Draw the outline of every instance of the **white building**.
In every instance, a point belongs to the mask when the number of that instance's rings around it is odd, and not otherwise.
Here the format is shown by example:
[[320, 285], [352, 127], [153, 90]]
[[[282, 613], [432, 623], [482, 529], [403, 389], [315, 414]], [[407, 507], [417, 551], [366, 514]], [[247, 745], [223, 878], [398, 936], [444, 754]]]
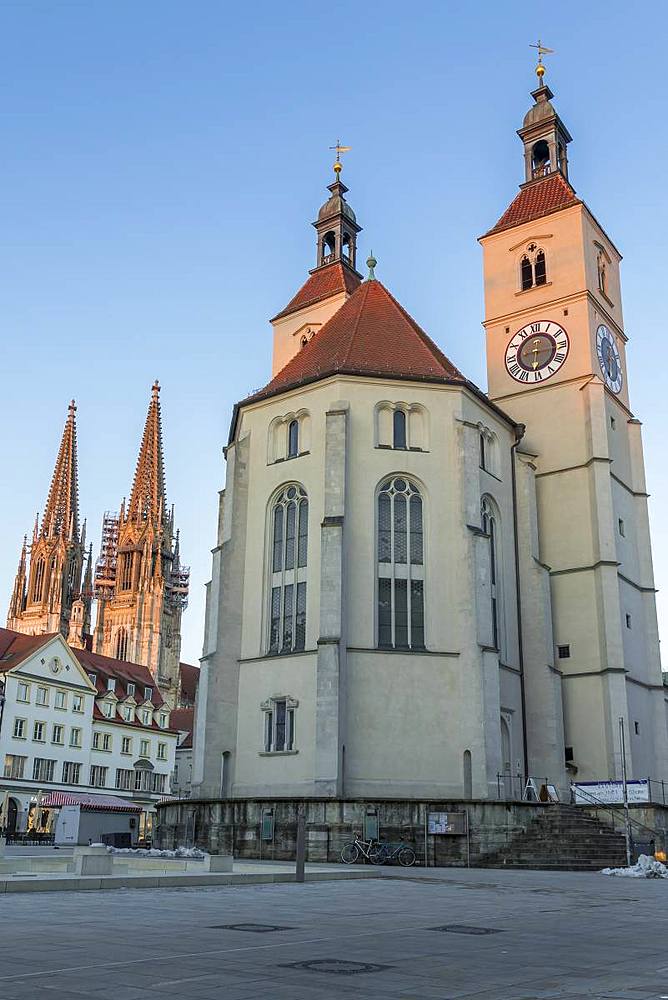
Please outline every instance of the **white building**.
[[71, 649], [60, 634], [31, 636], [0, 628], [0, 679], [4, 701], [0, 723], [0, 760], [3, 764], [0, 792], [4, 823], [10, 832], [52, 828], [54, 818], [42, 814], [38, 799], [52, 791], [112, 793], [142, 806], [140, 836], [150, 836], [155, 803], [170, 792], [178, 734], [170, 728], [170, 713], [147, 667], [119, 661], [81, 649]]
[[227, 469], [210, 581], [195, 731], [194, 794], [216, 798], [291, 797], [431, 799], [498, 797], [499, 786], [534, 774], [563, 788], [568, 770], [583, 780], [621, 777], [619, 722], [624, 720], [628, 774], [668, 779], [668, 747], [639, 421], [630, 409], [619, 271], [620, 253], [568, 181], [567, 134], [541, 78], [521, 131], [526, 175], [517, 197], [483, 239], [488, 373], [488, 394], [471, 384], [376, 278], [371, 258], [366, 282], [356, 268], [358, 224], [338, 174], [318, 215], [316, 265], [300, 290], [273, 320], [273, 377], [265, 388], [236, 405], [226, 451]]

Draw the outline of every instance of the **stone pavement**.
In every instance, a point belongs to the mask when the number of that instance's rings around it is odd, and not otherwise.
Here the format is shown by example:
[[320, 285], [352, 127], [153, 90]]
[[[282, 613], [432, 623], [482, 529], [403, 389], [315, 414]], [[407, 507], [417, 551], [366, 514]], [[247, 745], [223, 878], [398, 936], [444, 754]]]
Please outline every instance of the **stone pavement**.
[[383, 878], [358, 881], [251, 886], [14, 895], [1, 898], [0, 999], [5, 1000], [82, 1000], [183, 1000], [268, 1000], [452, 1000], [463, 997], [490, 1000], [545, 1000], [558, 997], [573, 1000], [657, 1000], [668, 995], [668, 951], [665, 947], [667, 882], [613, 879], [594, 874], [482, 870], [383, 870]]

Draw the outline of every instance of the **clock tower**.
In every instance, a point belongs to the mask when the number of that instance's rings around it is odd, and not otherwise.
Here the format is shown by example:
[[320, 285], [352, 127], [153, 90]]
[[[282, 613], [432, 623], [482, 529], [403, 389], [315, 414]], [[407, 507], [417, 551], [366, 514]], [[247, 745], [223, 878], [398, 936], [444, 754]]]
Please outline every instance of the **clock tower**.
[[555, 668], [562, 677], [566, 763], [578, 781], [621, 777], [620, 718], [625, 721], [627, 772], [637, 778], [663, 774], [668, 768], [668, 750], [640, 423], [630, 408], [626, 360], [627, 341], [622, 312], [619, 250], [569, 182], [567, 150], [570, 134], [551, 103], [553, 94], [543, 79], [544, 67], [538, 64], [539, 85], [518, 134], [523, 144], [525, 177], [518, 194], [494, 227], [480, 239], [483, 248], [488, 380], [489, 397], [527, 429], [520, 449], [531, 456], [536, 468], [540, 560], [550, 569]]

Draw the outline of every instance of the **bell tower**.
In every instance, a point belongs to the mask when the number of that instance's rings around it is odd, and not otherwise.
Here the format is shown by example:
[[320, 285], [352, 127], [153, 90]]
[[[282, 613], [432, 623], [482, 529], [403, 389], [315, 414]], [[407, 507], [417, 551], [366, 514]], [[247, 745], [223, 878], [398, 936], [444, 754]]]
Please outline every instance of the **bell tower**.
[[544, 66], [538, 62], [538, 88], [532, 92], [533, 103], [518, 133], [524, 148], [524, 183], [500, 219], [480, 240], [483, 249], [488, 395], [527, 429], [521, 448], [536, 466], [540, 559], [550, 570], [554, 637], [554, 668], [562, 677], [566, 764], [578, 780], [617, 778], [621, 775], [620, 718], [625, 722], [627, 770], [639, 778], [668, 771], [668, 739], [665, 719], [640, 422], [630, 409], [620, 278], [621, 253], [569, 182], [566, 147], [572, 138], [551, 103], [553, 94], [543, 81]]

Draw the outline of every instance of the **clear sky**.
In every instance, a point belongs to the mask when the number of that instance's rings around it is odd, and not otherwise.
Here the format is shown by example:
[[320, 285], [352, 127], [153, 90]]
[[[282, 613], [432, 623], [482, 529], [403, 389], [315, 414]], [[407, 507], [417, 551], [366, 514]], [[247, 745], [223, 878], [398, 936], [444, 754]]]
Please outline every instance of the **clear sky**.
[[190, 605], [184, 617], [183, 657], [195, 662], [201, 651], [204, 593], [215, 536], [217, 493], [224, 483], [223, 447], [233, 403], [269, 380], [271, 339], [268, 319], [287, 303], [315, 262], [313, 221], [331, 178], [331, 146], [339, 136], [349, 145], [344, 176], [361, 226], [360, 260], [373, 248], [380, 277], [463, 372], [485, 388], [481, 254], [475, 238], [494, 223], [523, 181], [521, 146], [515, 132], [531, 102], [535, 53], [527, 46], [539, 36], [555, 50], [547, 72], [557, 108], [574, 138], [569, 151], [571, 180], [625, 256], [622, 272], [632, 405], [642, 420], [654, 535], [654, 556], [664, 641], [668, 629], [668, 539], [661, 513], [668, 505], [664, 433], [668, 410], [665, 301], [668, 243], [665, 43], [668, 9], [664, 3], [605, 2], [544, 4], [423, 2], [255, 3], [158, 0], [0, 0], [0, 311], [2, 383], [0, 538], [0, 619], [4, 620], [23, 534], [43, 506], [70, 397], [78, 403], [80, 498], [96, 550], [103, 510], [116, 508], [130, 487], [152, 380], [161, 379], [168, 496], [175, 503], [184, 561], [192, 566]]

